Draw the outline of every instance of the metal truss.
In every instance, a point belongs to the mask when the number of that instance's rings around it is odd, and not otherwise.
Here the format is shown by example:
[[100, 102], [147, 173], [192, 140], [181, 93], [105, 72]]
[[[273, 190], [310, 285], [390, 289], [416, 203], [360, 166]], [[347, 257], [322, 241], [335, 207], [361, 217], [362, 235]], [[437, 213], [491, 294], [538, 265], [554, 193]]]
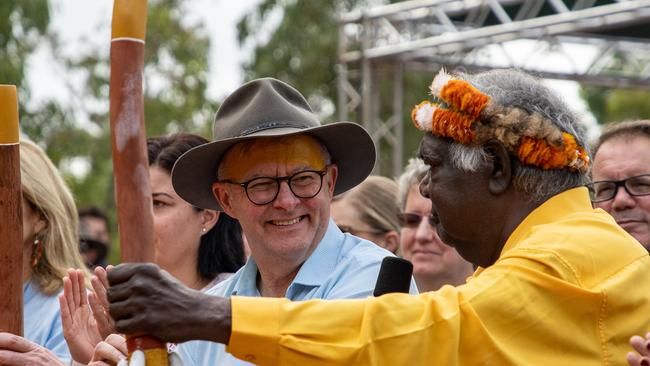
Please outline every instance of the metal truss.
[[376, 169], [379, 174], [394, 175], [401, 171], [402, 161], [404, 75], [411, 71], [437, 71], [442, 67], [475, 71], [494, 68], [517, 68], [546, 78], [574, 80], [586, 84], [628, 88], [650, 88], [650, 0], [411, 0], [348, 13], [341, 16], [339, 29], [338, 108], [340, 121], [355, 117], [369, 130], [380, 150], [380, 163]]

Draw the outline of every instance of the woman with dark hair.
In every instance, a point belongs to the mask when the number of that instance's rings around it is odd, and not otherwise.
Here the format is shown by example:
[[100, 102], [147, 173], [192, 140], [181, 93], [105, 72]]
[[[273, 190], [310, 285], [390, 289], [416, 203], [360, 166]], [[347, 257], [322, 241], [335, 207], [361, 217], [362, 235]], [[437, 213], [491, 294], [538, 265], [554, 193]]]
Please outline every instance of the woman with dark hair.
[[171, 182], [171, 170], [177, 159], [184, 153], [194, 147], [206, 143], [206, 139], [196, 135], [184, 133], [178, 133], [171, 135], [149, 138], [147, 142], [154, 213], [154, 233], [156, 248], [156, 263], [186, 285], [198, 290], [210, 287], [224, 279], [241, 267], [245, 260], [242, 242], [242, 232], [239, 223], [224, 213], [196, 208], [180, 198], [173, 189]]
[[[147, 142], [150, 181], [153, 205], [154, 241], [156, 250], [155, 263], [187, 286], [203, 292], [237, 271], [245, 262], [242, 232], [239, 222], [224, 213], [195, 207], [180, 198], [173, 189], [171, 181], [171, 170], [177, 159], [185, 152], [209, 141], [197, 135], [185, 133], [178, 133], [169, 135], [149, 138]], [[90, 319], [89, 305], [84, 296], [80, 296], [83, 274], [79, 271], [69, 270], [70, 291], [65, 291], [66, 301], [62, 302], [63, 314], [70, 314], [63, 317], [64, 333], [73, 358], [77, 363], [86, 364], [90, 361], [98, 361], [97, 364], [116, 363], [115, 357], [121, 357], [115, 345], [123, 340], [113, 335], [110, 342], [107, 336], [114, 332], [108, 312], [105, 290], [107, 286], [106, 271], [99, 266], [92, 281], [94, 292], [88, 296], [95, 320]], [[79, 333], [91, 335], [80, 337]], [[98, 343], [98, 339], [108, 340]]]

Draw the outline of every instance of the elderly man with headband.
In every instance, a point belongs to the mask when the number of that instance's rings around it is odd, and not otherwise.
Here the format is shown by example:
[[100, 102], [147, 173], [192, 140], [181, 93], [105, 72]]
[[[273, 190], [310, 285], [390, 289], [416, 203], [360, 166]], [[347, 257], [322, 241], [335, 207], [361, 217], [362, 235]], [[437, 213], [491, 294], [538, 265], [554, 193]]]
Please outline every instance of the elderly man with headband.
[[[358, 124], [343, 122], [322, 125], [301, 94], [286, 83], [269, 78], [252, 81], [240, 87], [225, 99], [216, 115], [213, 132], [214, 141], [191, 150], [179, 158], [172, 171], [172, 183], [179, 196], [197, 207], [222, 211], [239, 220], [251, 250], [251, 255], [246, 264], [233, 276], [207, 291], [208, 295], [219, 296], [278, 297], [292, 300], [366, 298], [372, 294], [382, 259], [392, 254], [368, 241], [341, 232], [330, 218], [330, 203], [333, 196], [354, 187], [366, 178], [374, 166], [376, 153], [373, 142], [367, 132]], [[168, 324], [171, 330], [191, 324], [207, 324], [214, 314], [198, 305], [208, 296], [187, 290], [178, 297], [163, 291], [155, 302], [170, 304], [180, 302], [189, 307], [159, 319], [161, 325], [174, 318], [177, 325]], [[197, 341], [183, 344], [178, 348], [185, 365], [232, 365], [247, 363], [229, 355], [221, 344]], [[255, 363], [255, 358], [243, 356], [239, 358]], [[158, 269], [152, 267], [149, 271], [160, 276]], [[411, 291], [417, 293], [414, 280]]]
[[412, 114], [416, 126], [424, 132], [419, 155], [430, 168], [421, 186], [422, 194], [432, 201], [431, 221], [444, 242], [455, 247], [464, 258], [479, 267], [466, 284], [417, 295], [393, 294], [360, 300], [292, 302], [284, 299], [233, 297], [229, 299], [213, 298], [199, 307], [215, 315], [205, 324], [191, 323], [172, 331], [143, 317], [133, 317], [135, 308], [170, 316], [170, 312], [158, 311], [140, 292], [130, 290], [131, 284], [147, 280], [137, 265], [123, 266], [110, 273], [111, 312], [121, 331], [147, 331], [166, 339], [180, 341], [199, 338], [227, 344], [229, 352], [240, 357], [253, 356], [260, 365], [596, 365], [621, 364], [630, 348], [627, 338], [650, 328], [650, 256], [606, 212], [592, 209], [587, 189], [583, 186], [589, 164], [584, 135], [573, 114], [556, 95], [528, 75], [507, 69], [472, 75], [451, 75], [441, 72], [430, 87], [434, 100], [419, 104]]

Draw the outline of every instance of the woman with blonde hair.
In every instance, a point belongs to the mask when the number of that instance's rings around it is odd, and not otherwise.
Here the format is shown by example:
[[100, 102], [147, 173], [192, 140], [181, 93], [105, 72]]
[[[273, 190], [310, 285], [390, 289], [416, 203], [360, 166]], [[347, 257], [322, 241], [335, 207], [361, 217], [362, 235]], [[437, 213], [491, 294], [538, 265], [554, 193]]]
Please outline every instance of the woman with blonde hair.
[[67, 268], [85, 268], [78, 250], [78, 221], [76, 208], [73, 197], [56, 168], [41, 148], [30, 140], [20, 139], [20, 159], [23, 225], [23, 274], [24, 338], [0, 332], [0, 364], [56, 365], [62, 362], [70, 363], [70, 356], [63, 334], [58, 297], [64, 286], [63, 277], [67, 275]]
[[[204, 137], [188, 133], [177, 133], [147, 138], [150, 183], [152, 196], [154, 240], [156, 255], [154, 262], [185, 285], [194, 289], [204, 291], [227, 278], [240, 268], [245, 260], [241, 227], [238, 221], [222, 212], [198, 208], [181, 199], [172, 187], [171, 178], [172, 167], [179, 157], [189, 150], [208, 142]], [[114, 334], [112, 321], [108, 315], [107, 286], [106, 271], [99, 267], [93, 280], [93, 290], [86, 299], [81, 281], [83, 275], [75, 271], [69, 271], [70, 288], [66, 287], [66, 295], [61, 304], [65, 334], [74, 360], [84, 364], [94, 360], [100, 364], [117, 363], [122, 354], [118, 345], [123, 345], [123, 338]], [[89, 307], [95, 317], [92, 321]]]
[[400, 211], [397, 202], [397, 184], [391, 179], [380, 176], [370, 176], [356, 187], [342, 195], [335, 197], [331, 206], [331, 217], [342, 231], [371, 241], [393, 253], [397, 253], [399, 249], [399, 226], [397, 215]]

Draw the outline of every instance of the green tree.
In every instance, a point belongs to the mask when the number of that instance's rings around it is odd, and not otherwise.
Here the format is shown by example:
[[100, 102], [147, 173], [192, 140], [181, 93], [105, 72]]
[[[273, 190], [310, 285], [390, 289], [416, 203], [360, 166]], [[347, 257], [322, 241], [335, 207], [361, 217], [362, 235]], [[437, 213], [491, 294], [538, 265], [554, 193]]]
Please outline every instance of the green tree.
[[[337, 47], [338, 43], [338, 18], [341, 14], [364, 7], [399, 1], [354, 0], [315, 1], [307, 0], [263, 0], [238, 23], [238, 37], [241, 45], [254, 48], [251, 59], [244, 67], [247, 79], [268, 76], [276, 77], [293, 85], [307, 97], [312, 108], [328, 122], [333, 121], [336, 115], [332, 106], [336, 107], [337, 94], [335, 65], [338, 61]], [[426, 88], [432, 77], [429, 73], [407, 72], [405, 76], [404, 141], [404, 159], [414, 156], [421, 135], [410, 124], [410, 106], [416, 104], [427, 97]], [[383, 85], [382, 80], [377, 81], [382, 89], [380, 107], [392, 106], [391, 94], [387, 92], [390, 85]], [[279, 24], [269, 31], [270, 26], [279, 18]], [[384, 80], [391, 80], [392, 76], [386, 73]], [[359, 120], [360, 116], [351, 116], [352, 120]], [[383, 118], [387, 117], [385, 112]]]
[[646, 90], [630, 89], [614, 89], [602, 87], [594, 87], [590, 86], [581, 88], [581, 96], [584, 98], [599, 124], [636, 119], [646, 119], [650, 118], [650, 91]]
[[0, 82], [7, 84], [13, 84], [17, 85], [19, 95], [20, 123], [22, 132], [44, 146], [56, 165], [67, 156], [83, 154], [82, 146], [89, 141], [87, 133], [74, 124], [71, 114], [71, 109], [61, 105], [55, 101], [49, 101], [37, 106], [31, 104], [31, 88], [39, 86], [29, 85], [26, 81], [26, 68], [27, 62], [39, 46], [57, 48], [58, 42], [57, 35], [48, 31], [50, 20], [50, 10], [48, 0], [5, 0], [0, 3], [0, 61]]
[[46, 31], [50, 21], [50, 14], [47, 0], [3, 0], [0, 4], [0, 61], [0, 80], [5, 84], [13, 84], [17, 85], [23, 98], [28, 95], [28, 86], [24, 83], [25, 73], [25, 62], [38, 45], [46, 39]]
[[[107, 209], [115, 224], [112, 167], [108, 110], [109, 90], [109, 65], [108, 54], [103, 54], [96, 49], [87, 49], [85, 54], [60, 60], [70, 73], [83, 75], [84, 82], [80, 90], [70, 91], [80, 99], [74, 106], [61, 105], [55, 101], [48, 101], [30, 110], [21, 109], [21, 125], [23, 132], [46, 149], [47, 153], [61, 169], [74, 160], [85, 161], [89, 174], [78, 176], [63, 168], [63, 172], [75, 196], [78, 206], [94, 204]], [[145, 115], [147, 134], [151, 136], [183, 130], [207, 135], [216, 103], [205, 99], [207, 82], [209, 41], [208, 33], [203, 24], [188, 24], [186, 5], [180, 0], [150, 0], [148, 7], [147, 33], [145, 51]], [[47, 32], [50, 16], [47, 0], [2, 0], [0, 7], [0, 53], [4, 62], [0, 63], [0, 75], [5, 83], [17, 83], [22, 93], [21, 100], [29, 100], [29, 90], [24, 80], [24, 61], [40, 42], [48, 42], [57, 55], [59, 46], [56, 34]], [[78, 119], [80, 115], [87, 115], [93, 127], [80, 126]], [[112, 253], [112, 259], [117, 258], [118, 253]]]
[[[215, 103], [205, 98], [207, 82], [209, 39], [203, 24], [188, 25], [185, 21], [187, 13], [181, 0], [155, 0], [149, 2], [145, 48], [144, 97], [145, 120], [148, 137], [178, 131], [187, 131], [207, 135], [213, 113], [216, 108]], [[91, 121], [102, 131], [92, 139], [92, 144], [86, 147], [87, 155], [90, 166], [90, 174], [72, 183], [80, 205], [97, 203], [110, 209], [111, 218], [115, 218], [113, 190], [108, 104], [109, 64], [106, 58], [97, 57], [97, 53], [90, 53], [84, 57], [70, 62], [71, 68], [81, 68], [87, 70], [86, 93], [97, 100], [105, 102], [105, 110], [90, 115]], [[111, 257], [114, 262], [118, 254], [114, 252]]]
[[[309, 0], [263, 0], [260, 4], [242, 19], [238, 24], [238, 37], [241, 44], [251, 44], [254, 48], [251, 62], [243, 66], [247, 80], [270, 75], [287, 82], [296, 87], [307, 97], [315, 110], [321, 111], [325, 104], [336, 101], [336, 79], [335, 66], [337, 62], [337, 45], [338, 29], [337, 16], [342, 12], [366, 4], [370, 1], [359, 0], [311, 1]], [[268, 36], [259, 29], [267, 29], [269, 22], [281, 15], [280, 23]]]

